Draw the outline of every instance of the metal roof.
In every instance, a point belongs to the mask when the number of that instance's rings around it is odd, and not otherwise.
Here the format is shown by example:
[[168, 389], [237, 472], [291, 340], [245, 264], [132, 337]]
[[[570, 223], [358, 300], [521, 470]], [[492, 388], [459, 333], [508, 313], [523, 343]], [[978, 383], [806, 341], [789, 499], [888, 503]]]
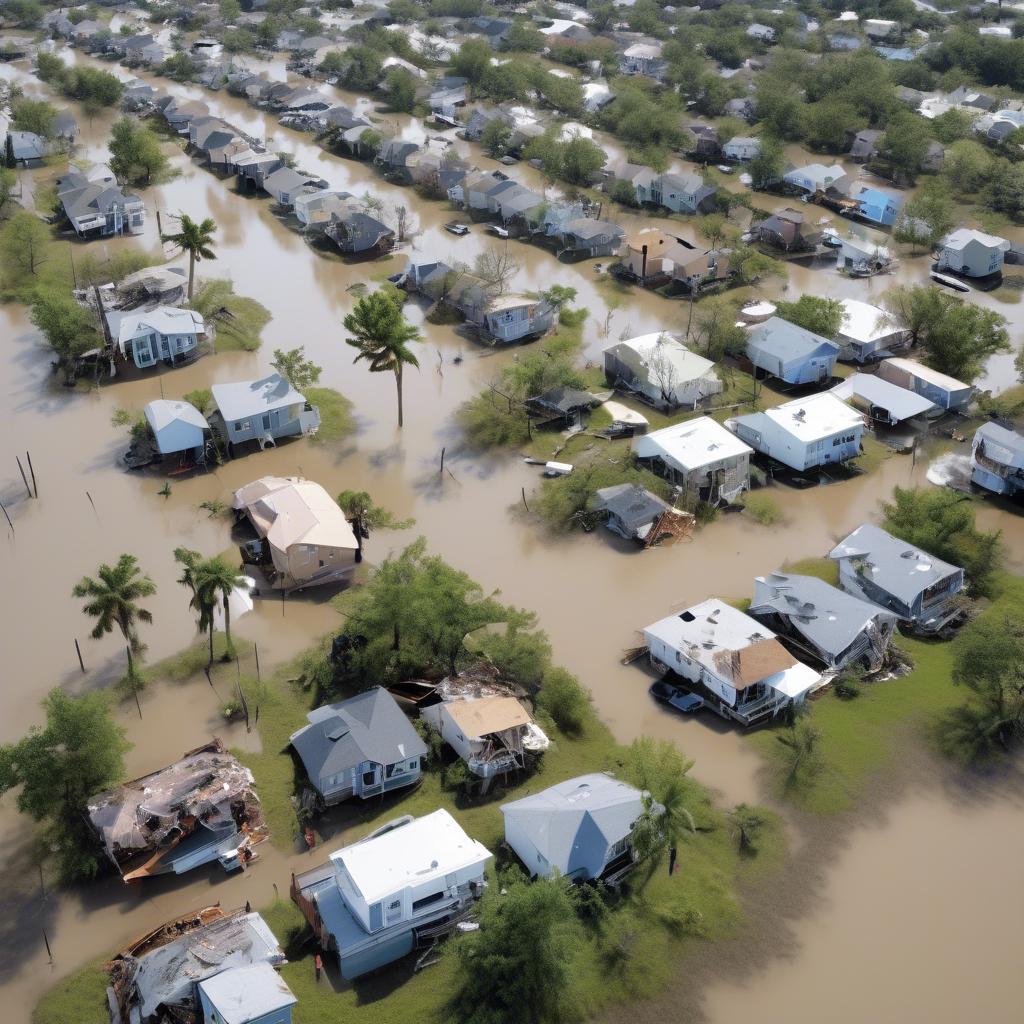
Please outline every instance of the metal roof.
[[294, 1005], [298, 1001], [282, 977], [269, 963], [261, 962], [247, 966], [234, 968], [220, 973], [199, 983], [199, 987], [216, 1010], [218, 1022], [225, 1024], [250, 1024], [261, 1021], [268, 1015]]
[[773, 316], [752, 328], [748, 337], [747, 348], [748, 354], [759, 353], [770, 355], [785, 363], [795, 359], [809, 357], [823, 347], [831, 348], [834, 352], [838, 353], [840, 346], [836, 343], [788, 321], [779, 316]]
[[854, 396], [861, 398], [874, 406], [886, 410], [894, 420], [901, 421], [927, 413], [936, 408], [935, 404], [921, 395], [891, 383], [873, 374], [854, 373], [834, 388], [831, 393], [844, 401]]

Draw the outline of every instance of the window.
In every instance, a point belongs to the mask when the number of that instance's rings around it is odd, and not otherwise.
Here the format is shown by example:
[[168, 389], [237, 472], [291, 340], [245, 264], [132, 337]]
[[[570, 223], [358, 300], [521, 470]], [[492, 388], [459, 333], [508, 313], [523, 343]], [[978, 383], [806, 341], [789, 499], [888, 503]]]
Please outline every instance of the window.
[[404, 773], [404, 763], [399, 763], [395, 764], [386, 765], [385, 774], [385, 778], [391, 778], [396, 775], [400, 775]]
[[414, 770], [418, 768], [419, 764], [418, 758], [410, 761], [408, 763], [409, 770]]
[[424, 909], [445, 899], [445, 892], [442, 890], [423, 897], [413, 902], [412, 907], [413, 915]]
[[364, 772], [362, 776], [362, 781], [364, 786], [371, 786], [375, 784], [377, 780], [377, 776], [376, 769], [372, 769]]

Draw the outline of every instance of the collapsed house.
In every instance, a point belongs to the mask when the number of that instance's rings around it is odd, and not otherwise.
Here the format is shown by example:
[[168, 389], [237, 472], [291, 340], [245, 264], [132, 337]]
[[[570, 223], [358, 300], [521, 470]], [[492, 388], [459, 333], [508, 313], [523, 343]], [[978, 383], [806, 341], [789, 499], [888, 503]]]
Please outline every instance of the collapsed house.
[[279, 942], [259, 913], [243, 910], [225, 912], [217, 904], [171, 921], [137, 939], [106, 966], [111, 982], [107, 992], [112, 1024], [289, 1024], [296, 999], [276, 969], [287, 962]]
[[627, 540], [636, 541], [647, 548], [665, 540], [679, 539], [691, 535], [696, 521], [692, 514], [674, 508], [650, 491], [636, 484], [623, 483], [597, 490], [592, 503], [592, 511], [600, 517], [608, 529]]
[[421, 708], [420, 717], [437, 731], [448, 745], [464, 760], [471, 773], [486, 780], [524, 767], [527, 752], [539, 753], [546, 749], [549, 741], [522, 703], [512, 696], [494, 693], [476, 697], [459, 697]]
[[331, 853], [328, 863], [292, 877], [291, 894], [323, 950], [336, 954], [342, 977], [351, 980], [404, 957], [415, 948], [431, 946], [465, 917], [485, 889], [485, 865], [492, 855], [482, 844], [470, 838], [446, 809], [417, 818], [408, 815], [388, 823], [357, 842]]
[[[608, 775], [595, 773], [566, 780], [539, 792], [501, 806], [504, 822], [505, 839], [531, 876], [550, 877], [555, 874], [576, 881], [601, 880], [614, 885], [633, 867], [635, 860], [632, 838], [637, 823], [648, 809], [646, 794]], [[652, 803], [650, 810], [657, 814], [660, 806]]]
[[161, 874], [181, 874], [215, 860], [228, 871], [242, 867], [254, 856], [253, 848], [268, 837], [252, 773], [227, 751], [217, 739], [185, 754], [181, 760], [158, 771], [92, 797], [87, 804], [88, 818], [106, 853], [126, 882]]
[[657, 332], [613, 343], [604, 349], [604, 376], [609, 385], [631, 392], [658, 408], [696, 407], [700, 401], [723, 391], [724, 387], [716, 372], [713, 362], [693, 352], [674, 336], [664, 332]]
[[993, 493], [1012, 496], [1024, 489], [1024, 437], [1018, 431], [994, 422], [981, 424], [976, 432], [972, 443], [971, 478], [973, 483]]
[[837, 669], [859, 662], [872, 672], [881, 668], [897, 621], [897, 616], [874, 604], [844, 592], [816, 577], [792, 574], [777, 570], [766, 577], [757, 577], [750, 612], [752, 616], [792, 638], [828, 668]]

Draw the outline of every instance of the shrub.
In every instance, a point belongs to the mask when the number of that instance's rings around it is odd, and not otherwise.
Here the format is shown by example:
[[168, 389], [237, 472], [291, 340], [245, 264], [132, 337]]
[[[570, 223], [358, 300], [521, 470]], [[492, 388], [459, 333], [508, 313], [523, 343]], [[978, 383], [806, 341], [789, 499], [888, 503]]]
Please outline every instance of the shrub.
[[549, 715], [561, 732], [570, 736], [578, 735], [584, 731], [592, 711], [589, 694], [576, 677], [563, 668], [554, 666], [544, 671], [537, 699], [538, 707]]

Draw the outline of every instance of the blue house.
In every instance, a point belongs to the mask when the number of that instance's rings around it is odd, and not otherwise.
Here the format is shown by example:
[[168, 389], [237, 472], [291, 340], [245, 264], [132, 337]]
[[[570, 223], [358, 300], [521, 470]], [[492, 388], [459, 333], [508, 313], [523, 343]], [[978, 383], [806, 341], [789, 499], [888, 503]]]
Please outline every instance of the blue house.
[[903, 201], [878, 188], [863, 187], [860, 192], [852, 197], [859, 203], [859, 215], [872, 223], [883, 226], [890, 226], [894, 224]]
[[792, 385], [824, 383], [830, 380], [840, 348], [838, 344], [777, 316], [773, 316], [751, 330], [747, 344], [747, 354], [758, 377], [773, 376]]

